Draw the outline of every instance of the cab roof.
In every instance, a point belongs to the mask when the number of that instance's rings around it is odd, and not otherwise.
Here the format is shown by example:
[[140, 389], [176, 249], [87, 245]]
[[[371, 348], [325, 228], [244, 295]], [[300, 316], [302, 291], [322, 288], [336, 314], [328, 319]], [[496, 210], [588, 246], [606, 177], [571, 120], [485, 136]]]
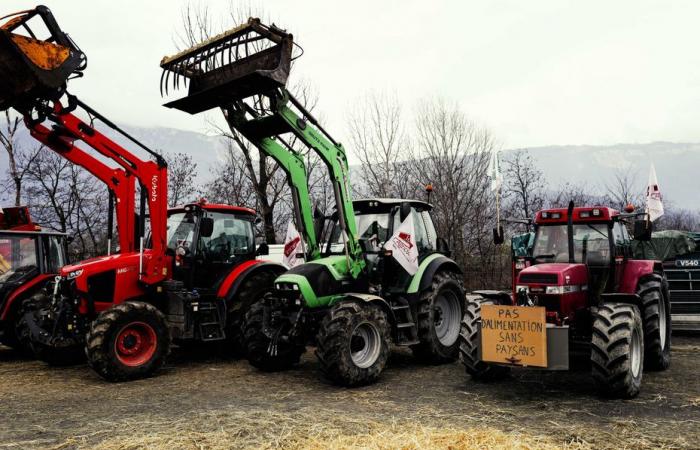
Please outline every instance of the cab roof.
[[417, 209], [430, 211], [433, 207], [429, 203], [418, 200], [412, 199], [388, 198], [370, 198], [366, 199], [353, 200], [353, 206], [356, 211], [360, 211], [370, 209], [390, 209], [395, 206], [398, 206], [402, 203], [407, 202]]
[[252, 215], [256, 215], [255, 210], [245, 207], [229, 205], [225, 204], [213, 203], [209, 203], [205, 201], [200, 201], [187, 204], [171, 208], [167, 211], [172, 212], [183, 211], [189, 206], [201, 207], [203, 209], [207, 211], [211, 211], [228, 212], [242, 214]]
[[[597, 206], [586, 206], [582, 207], [575, 207], [573, 210], [573, 223], [590, 222], [607, 222], [612, 220], [616, 217], [620, 215], [619, 211], [609, 207]], [[535, 223], [540, 224], [554, 224], [567, 223], [568, 219], [568, 208], [552, 208], [536, 212]]]

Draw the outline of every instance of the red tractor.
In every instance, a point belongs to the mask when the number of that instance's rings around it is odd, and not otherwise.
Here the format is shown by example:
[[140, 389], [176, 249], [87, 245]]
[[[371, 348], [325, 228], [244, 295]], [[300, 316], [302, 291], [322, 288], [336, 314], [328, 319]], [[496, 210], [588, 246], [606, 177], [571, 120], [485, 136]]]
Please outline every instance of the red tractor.
[[641, 385], [643, 370], [666, 370], [670, 365], [671, 328], [668, 285], [661, 263], [657, 261], [632, 259], [631, 242], [625, 223], [634, 221], [634, 239], [647, 240], [651, 233], [650, 224], [645, 220], [634, 220], [639, 214], [626, 214], [607, 207], [574, 207], [572, 202], [568, 208], [544, 210], [536, 213], [534, 242], [526, 263], [518, 268], [513, 294], [482, 291], [479, 298], [469, 302], [462, 325], [460, 351], [466, 370], [475, 380], [486, 380], [504, 377], [513, 366], [532, 366], [555, 370], [567, 370], [573, 360], [589, 359], [593, 378], [602, 392], [613, 397], [631, 398], [637, 395]]
[[65, 234], [44, 231], [37, 225], [33, 223], [26, 207], [6, 207], [0, 211], [0, 343], [24, 353], [29, 353], [29, 338], [26, 323], [22, 320], [21, 307], [23, 302], [42, 289], [54, 278], [61, 266], [66, 263]]
[[[34, 349], [41, 358], [53, 363], [66, 363], [86, 354], [90, 366], [105, 379], [116, 381], [149, 376], [164, 364], [172, 341], [221, 341], [234, 352], [240, 341], [240, 321], [247, 305], [271, 287], [275, 277], [286, 270], [282, 265], [257, 260], [256, 255], [266, 254], [266, 244], [256, 249], [254, 228], [255, 212], [247, 208], [199, 202], [167, 210], [167, 166], [163, 158], [126, 133], [92, 108], [66, 92], [66, 79], [81, 76], [87, 59], [68, 35], [61, 31], [49, 10], [42, 6], [16, 14], [0, 28], [0, 77], [4, 79], [0, 93], [0, 109], [13, 108], [24, 116], [25, 123], [35, 138], [107, 183], [116, 202], [121, 253], [94, 258], [63, 267], [48, 288], [24, 302], [25, 318]], [[144, 160], [107, 137], [94, 126], [98, 121], [146, 151], [152, 159]], [[107, 166], [79, 148], [78, 144], [88, 146], [118, 167]], [[40, 41], [31, 29], [38, 20], [51, 36]], [[77, 109], [90, 119], [85, 121], [74, 114]], [[138, 216], [134, 195], [138, 183]]]

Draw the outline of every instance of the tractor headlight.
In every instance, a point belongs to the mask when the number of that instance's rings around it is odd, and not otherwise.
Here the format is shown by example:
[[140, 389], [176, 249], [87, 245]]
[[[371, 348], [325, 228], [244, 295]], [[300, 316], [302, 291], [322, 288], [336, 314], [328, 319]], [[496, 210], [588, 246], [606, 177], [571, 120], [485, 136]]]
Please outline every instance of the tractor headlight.
[[529, 291], [529, 287], [526, 285], [516, 285], [516, 292], [520, 292], [522, 291], [526, 293], [530, 292]]
[[558, 295], [569, 293], [578, 292], [580, 289], [580, 287], [576, 285], [565, 285], [563, 286], [547, 286], [545, 293], [548, 294], [555, 294], [553, 295], [560, 294]]
[[83, 269], [79, 269], [74, 271], [68, 273], [68, 274], [66, 277], [67, 280], [72, 280], [78, 277], [83, 273]]

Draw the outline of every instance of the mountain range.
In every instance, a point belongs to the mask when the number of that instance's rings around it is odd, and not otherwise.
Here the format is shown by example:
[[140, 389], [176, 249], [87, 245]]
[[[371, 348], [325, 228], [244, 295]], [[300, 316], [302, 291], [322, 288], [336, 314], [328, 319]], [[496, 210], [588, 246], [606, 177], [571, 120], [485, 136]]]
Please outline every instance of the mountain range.
[[[695, 210], [700, 209], [700, 188], [693, 179], [700, 168], [700, 143], [653, 142], [638, 144], [622, 144], [598, 146], [588, 145], [557, 145], [503, 150], [502, 158], [510, 152], [528, 150], [550, 187], [555, 187], [567, 182], [577, 185], [583, 185], [593, 193], [602, 193], [605, 189], [605, 185], [614, 182], [616, 174], [629, 172], [635, 180], [635, 188], [643, 192], [646, 187], [650, 163], [654, 162], [663, 196], [675, 206]], [[197, 164], [198, 180], [203, 181], [210, 177], [211, 170], [220, 163], [226, 143], [223, 138], [195, 132], [161, 127], [125, 127], [128, 132], [153, 149], [162, 152], [181, 152], [191, 155]], [[24, 130], [18, 137], [19, 146], [35, 146], [34, 142]], [[8, 169], [7, 156], [3, 150], [0, 154], [0, 170], [4, 174]], [[116, 140], [132, 150], [134, 145], [124, 143], [120, 138]]]

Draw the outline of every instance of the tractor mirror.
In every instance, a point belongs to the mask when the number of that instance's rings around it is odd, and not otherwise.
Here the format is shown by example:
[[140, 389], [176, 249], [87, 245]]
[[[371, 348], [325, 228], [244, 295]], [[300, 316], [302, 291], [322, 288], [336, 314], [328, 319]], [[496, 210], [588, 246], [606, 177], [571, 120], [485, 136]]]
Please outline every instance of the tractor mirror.
[[436, 241], [436, 251], [446, 256], [450, 256], [451, 252], [449, 245], [445, 238], [439, 237], [438, 237]]
[[207, 238], [211, 237], [213, 233], [214, 223], [213, 219], [208, 217], [202, 217], [200, 224], [200, 228], [199, 232], [201, 237], [205, 237]]
[[504, 232], [503, 227], [499, 225], [498, 227], [493, 228], [493, 241], [495, 245], [500, 245], [504, 243]]
[[634, 220], [634, 239], [638, 241], [650, 241], [652, 236], [653, 227], [651, 222], [644, 219]]
[[267, 243], [261, 243], [258, 247], [256, 251], [256, 256], [260, 256], [269, 255], [269, 247]]
[[410, 214], [411, 212], [411, 204], [408, 202], [402, 202], [400, 208], [400, 221], [402, 222], [406, 220]]

